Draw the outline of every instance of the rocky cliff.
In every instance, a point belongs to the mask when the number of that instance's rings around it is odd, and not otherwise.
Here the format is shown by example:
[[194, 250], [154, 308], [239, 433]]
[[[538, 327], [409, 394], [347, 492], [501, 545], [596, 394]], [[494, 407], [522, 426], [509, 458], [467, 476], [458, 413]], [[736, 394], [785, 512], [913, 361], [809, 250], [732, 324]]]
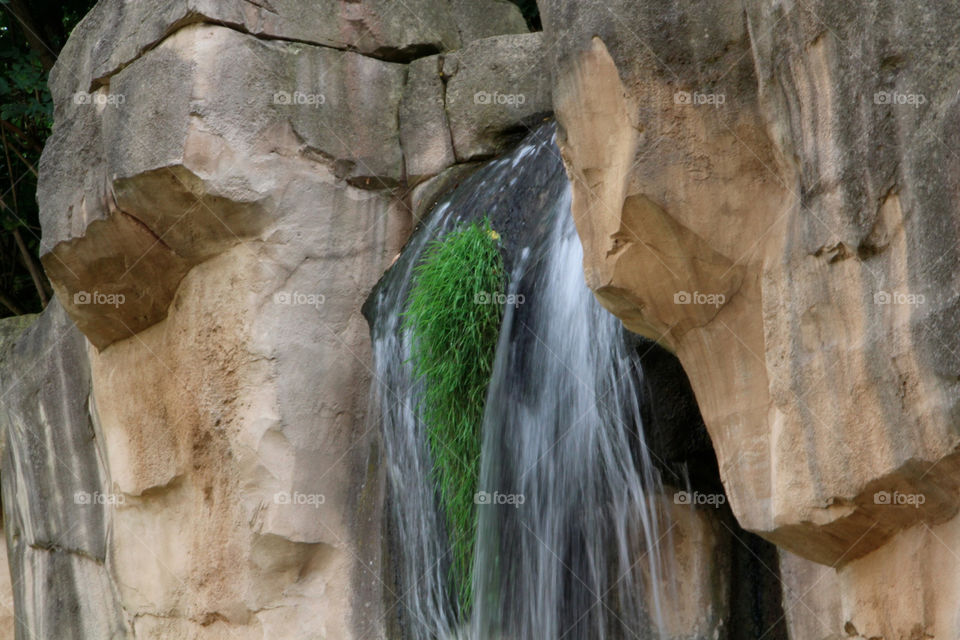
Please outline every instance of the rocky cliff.
[[[367, 416], [371, 359], [361, 303], [403, 244], [415, 216], [447, 182], [498, 151], [551, 110], [541, 35], [529, 33], [517, 7], [505, 2], [279, 2], [128, 2], [104, 0], [76, 28], [50, 77], [56, 124], [39, 166], [44, 266], [66, 311], [86, 338], [75, 331], [59, 306], [47, 311], [3, 365], [12, 374], [50, 347], [49, 363], [14, 386], [33, 395], [45, 377], [63, 384], [43, 387], [48, 409], [11, 404], [5, 428], [4, 501], [19, 621], [17, 638], [382, 638], [386, 615], [381, 557], [382, 470], [379, 465], [376, 422]], [[72, 495], [81, 489], [96, 497], [94, 506], [74, 505]], [[508, 105], [500, 101], [518, 82], [526, 93]]]
[[586, 252], [584, 274], [600, 300], [629, 326], [673, 349], [687, 371], [711, 437], [733, 510], [741, 524], [792, 552], [837, 571], [790, 570], [790, 580], [810, 583], [789, 599], [800, 606], [825, 582], [837, 582], [840, 603], [812, 602], [792, 618], [819, 617], [823, 624], [804, 626], [798, 637], [953, 638], [960, 632], [952, 603], [957, 589], [958, 383], [958, 158], [955, 147], [960, 124], [954, 31], [960, 19], [957, 9], [917, 3], [814, 3], [584, 2], [548, 0], [542, 4], [546, 39], [551, 43], [554, 105], [565, 135], [561, 144], [575, 191], [573, 211]]
[[[585, 250], [584, 275], [600, 301], [627, 325], [675, 352], [690, 380], [734, 515], [743, 527], [781, 546], [779, 563], [733, 535], [782, 585], [786, 623], [794, 640], [957, 638], [960, 565], [958, 390], [958, 195], [960, 191], [957, 6], [882, 2], [540, 0], [544, 31], [530, 34], [517, 8], [500, 0], [269, 0], [101, 0], [73, 33], [50, 78], [56, 123], [39, 168], [44, 266], [59, 299], [24, 332], [0, 341], [3, 512], [19, 638], [381, 638], [396, 597], [383, 573], [383, 480], [375, 419], [368, 414], [371, 352], [360, 305], [438, 195], [555, 111], [563, 156], [574, 190], [573, 213]], [[713, 561], [734, 530], [700, 513], [678, 511], [686, 591], [698, 610], [678, 626], [677, 638], [722, 631]]]

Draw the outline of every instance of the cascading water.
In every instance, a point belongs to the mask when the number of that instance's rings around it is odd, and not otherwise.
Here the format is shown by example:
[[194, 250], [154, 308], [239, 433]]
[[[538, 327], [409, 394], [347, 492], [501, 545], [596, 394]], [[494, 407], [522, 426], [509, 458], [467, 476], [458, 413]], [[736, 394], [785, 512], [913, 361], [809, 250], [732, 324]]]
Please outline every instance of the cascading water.
[[[510, 154], [477, 171], [434, 210], [375, 291], [369, 303], [391, 508], [391, 531], [400, 623], [404, 637], [419, 640], [454, 638], [530, 640], [656, 638], [663, 623], [664, 564], [659, 537], [670, 529], [659, 517], [652, 498], [661, 488], [643, 439], [639, 405], [641, 372], [634, 342], [616, 318], [601, 308], [583, 281], [581, 248], [570, 214], [570, 188], [548, 124]], [[474, 606], [468, 621], [459, 620], [447, 580], [451, 546], [433, 482], [425, 429], [417, 411], [420, 389], [411, 374], [409, 336], [404, 332], [402, 318], [416, 265], [428, 243], [462, 222], [488, 216], [502, 236], [510, 285], [484, 417], [474, 579]]]

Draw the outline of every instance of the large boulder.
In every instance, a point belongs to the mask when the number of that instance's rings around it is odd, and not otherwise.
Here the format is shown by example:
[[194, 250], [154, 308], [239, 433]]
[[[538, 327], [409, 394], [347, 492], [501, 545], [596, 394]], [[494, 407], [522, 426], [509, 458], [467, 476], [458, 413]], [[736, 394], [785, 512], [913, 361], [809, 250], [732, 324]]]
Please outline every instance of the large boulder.
[[505, 35], [474, 41], [461, 50], [445, 56], [442, 72], [446, 83], [446, 105], [456, 159], [461, 162], [490, 157], [505, 150], [508, 144], [523, 136], [552, 112], [549, 76], [546, 72], [543, 33]]
[[[89, 342], [98, 449], [115, 501], [105, 509], [114, 533], [91, 557], [104, 557], [116, 608], [101, 607], [99, 587], [76, 594], [77, 608], [102, 608], [107, 621], [117, 611], [137, 638], [383, 638], [381, 555], [382, 482], [375, 423], [368, 420], [370, 341], [359, 306], [409, 234], [414, 205], [473, 167], [455, 164], [446, 98], [445, 58], [468, 37], [484, 60], [513, 59], [514, 40], [474, 39], [522, 29], [515, 8], [493, 0], [484, 6], [501, 17], [484, 29], [477, 13], [448, 0], [328, 2], [181, 0], [171, 2], [104, 0], [77, 26], [51, 76], [56, 125], [40, 162], [41, 257], [58, 299]], [[500, 149], [530, 114], [510, 111], [492, 128], [460, 123], [458, 131]], [[38, 602], [74, 596], [46, 586], [45, 571], [23, 574], [22, 587]], [[45, 607], [25, 619], [24, 628], [58, 638], [59, 613]], [[112, 632], [84, 622], [71, 637], [108, 638]], [[414, 199], [408, 188], [435, 176]]]
[[507, 0], [449, 0], [458, 26], [461, 42], [464, 46], [475, 40], [506, 34], [522, 34], [528, 31], [526, 22], [517, 5]]
[[[800, 4], [758, 0], [737, 4], [674, 0], [664, 3], [549, 0], [541, 5], [554, 76], [553, 100], [562, 129], [561, 146], [574, 187], [573, 211], [585, 249], [584, 274], [599, 299], [629, 327], [659, 341], [677, 353], [690, 378], [714, 446], [731, 506], [743, 526], [810, 560], [837, 567], [874, 567], [888, 545], [905, 545], [928, 527], [953, 535], [947, 523], [958, 512], [960, 388], [960, 286], [958, 157], [949, 144], [960, 132], [960, 103], [951, 74], [960, 56], [955, 47], [960, 9], [913, 4], [816, 2]], [[921, 597], [895, 610], [863, 594], [868, 570], [844, 569], [843, 616], [864, 637], [954, 637], [959, 629], [941, 599]], [[946, 546], [930, 557], [950, 562]]]
[[39, 194], [43, 232], [42, 260], [57, 292], [82, 329], [99, 349], [147, 328], [164, 317], [176, 287], [189, 268], [258, 233], [282, 215], [272, 168], [275, 156], [290, 152], [308, 162], [331, 162], [337, 177], [364, 185], [397, 184], [403, 172], [396, 114], [404, 80], [405, 67], [352, 53], [294, 43], [266, 42], [225, 27], [198, 25], [182, 28], [111, 77], [89, 100], [54, 92], [59, 117], [41, 162]]

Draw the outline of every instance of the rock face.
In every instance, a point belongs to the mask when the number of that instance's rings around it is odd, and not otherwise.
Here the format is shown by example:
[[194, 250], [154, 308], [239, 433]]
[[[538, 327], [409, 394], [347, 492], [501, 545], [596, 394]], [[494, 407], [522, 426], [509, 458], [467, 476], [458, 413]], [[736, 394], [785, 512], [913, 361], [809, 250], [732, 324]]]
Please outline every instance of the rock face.
[[111, 506], [122, 497], [111, 492], [93, 400], [86, 341], [57, 301], [53, 301], [42, 315], [16, 337], [4, 341], [0, 379], [0, 427], [4, 436], [2, 487], [4, 528], [16, 609], [15, 624], [17, 638], [127, 638], [128, 630], [109, 556]]
[[[3, 482], [17, 606], [26, 612], [19, 634], [77, 638], [382, 638], [385, 634], [381, 558], [382, 481], [376, 424], [368, 419], [370, 344], [359, 306], [405, 240], [412, 224], [411, 206], [434, 197], [471, 164], [456, 164], [447, 92], [446, 62], [453, 57], [471, 78], [501, 63], [536, 76], [533, 109], [508, 110], [492, 125], [469, 115], [483, 103], [457, 105], [457, 139], [488, 154], [505, 146], [532, 117], [551, 110], [539, 35], [527, 35], [517, 8], [490, 0], [475, 8], [438, 0], [407, 2], [132, 2], [101, 1], [74, 31], [51, 77], [56, 123], [39, 167], [43, 263], [64, 309], [89, 342], [75, 332], [59, 305], [43, 315], [44, 334], [16, 344], [28, 356], [57, 326], [65, 331], [84, 376], [60, 392], [83, 425], [86, 476], [51, 477], [36, 456], [52, 447], [49, 423], [17, 404], [10, 408]], [[84, 490], [112, 498], [89, 513], [91, 533], [42, 520], [64, 515], [80, 479]], [[68, 504], [48, 514], [18, 498], [39, 493]], [[44, 448], [30, 447], [28, 426], [46, 438]], [[40, 371], [57, 381], [55, 362]], [[69, 436], [56, 446], [80, 448]], [[80, 622], [66, 631], [64, 615]], [[431, 188], [412, 196], [415, 183]]]
[[[949, 69], [956, 67], [957, 6], [935, 12], [922, 4], [747, 1], [728, 3], [547, 0], [541, 6], [554, 79], [553, 100], [563, 132], [562, 149], [575, 189], [573, 211], [585, 249], [585, 276], [600, 300], [629, 326], [674, 350], [688, 373], [717, 455], [733, 511], [743, 526], [805, 558], [839, 568], [843, 627], [831, 613], [821, 637], [837, 634], [878, 638], [957, 637], [960, 625], [941, 595], [923, 592], [894, 606], [880, 585], [893, 583], [894, 566], [910, 564], [912, 577], [953, 563], [958, 482], [958, 308], [958, 158], [951, 142], [960, 132], [960, 105]], [[944, 544], [919, 552], [921, 541], [941, 531]]]
[[[382, 484], [376, 427], [367, 417], [370, 347], [359, 305], [437, 196], [555, 109], [590, 286], [624, 324], [675, 351], [690, 378], [734, 515], [744, 527], [781, 546], [785, 618], [792, 638], [955, 638], [960, 474], [960, 331], [958, 222], [960, 107], [956, 86], [958, 6], [915, 3], [745, 0], [741, 3], [542, 0], [543, 33], [527, 34], [517, 8], [498, 0], [270, 0], [102, 0], [73, 33], [51, 77], [56, 124], [40, 164], [42, 260], [59, 299], [27, 330], [0, 326], [4, 516], [19, 636], [51, 638], [384, 638], [380, 527]], [[689, 609], [671, 621], [677, 634], [712, 635], [740, 614], [711, 563], [730, 542], [719, 521], [684, 512], [677, 517]], [[666, 451], [675, 448], [676, 434], [663, 434]], [[764, 566], [775, 562], [743, 545]], [[696, 434], [697, 456], [708, 451]]]

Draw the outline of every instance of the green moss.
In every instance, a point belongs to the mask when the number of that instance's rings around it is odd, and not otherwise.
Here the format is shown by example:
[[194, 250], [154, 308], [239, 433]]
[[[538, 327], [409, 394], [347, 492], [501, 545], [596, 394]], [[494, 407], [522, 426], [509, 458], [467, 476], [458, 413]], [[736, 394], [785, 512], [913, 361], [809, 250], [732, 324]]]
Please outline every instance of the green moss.
[[447, 519], [453, 554], [451, 578], [462, 617], [466, 617], [471, 607], [471, 579], [477, 515], [474, 497], [478, 483], [481, 441], [481, 428], [487, 387], [490, 378], [502, 314], [502, 305], [495, 302], [505, 287], [505, 273], [497, 235], [487, 220], [456, 229], [430, 245], [415, 272], [415, 282], [409, 297], [404, 325], [413, 335], [412, 359], [414, 375], [425, 382], [420, 408], [427, 427], [429, 448], [434, 464], [434, 477]]

